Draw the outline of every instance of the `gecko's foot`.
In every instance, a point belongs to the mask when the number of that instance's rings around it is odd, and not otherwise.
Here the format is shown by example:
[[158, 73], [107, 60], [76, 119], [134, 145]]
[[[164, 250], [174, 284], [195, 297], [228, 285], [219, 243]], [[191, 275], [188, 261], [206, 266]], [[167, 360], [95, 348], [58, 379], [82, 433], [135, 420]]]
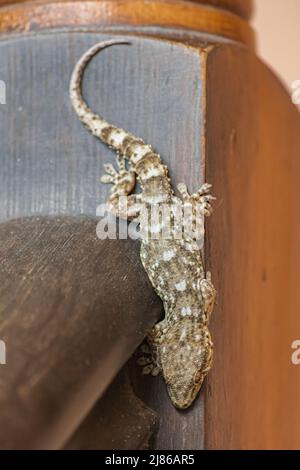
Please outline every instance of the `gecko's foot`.
[[141, 198], [139, 194], [131, 194], [134, 189], [136, 181], [136, 175], [134, 171], [126, 168], [125, 159], [124, 157], [118, 155], [117, 159], [118, 169], [117, 171], [112, 164], [108, 163], [104, 165], [104, 167], [106, 174], [102, 176], [101, 181], [104, 183], [108, 183], [113, 184], [110, 195], [107, 202], [107, 207], [108, 211], [114, 214], [119, 218], [125, 220], [134, 220], [138, 221], [138, 217], [140, 212], [140, 204]]
[[129, 195], [133, 190], [135, 186], [136, 180], [135, 172], [126, 169], [126, 166], [124, 157], [117, 156], [118, 172], [111, 163], [104, 164], [104, 169], [106, 173], [101, 178], [101, 182], [104, 183], [113, 184], [113, 188], [118, 195]]
[[184, 202], [189, 203], [195, 205], [200, 205], [201, 211], [205, 216], [211, 215], [212, 209], [211, 202], [216, 199], [215, 197], [210, 194], [211, 185], [207, 183], [203, 184], [199, 190], [195, 193], [191, 195], [189, 193], [187, 187], [185, 183], [181, 183], [177, 186]]
[[157, 376], [160, 372], [160, 367], [158, 366], [156, 362], [153, 354], [150, 347], [147, 343], [143, 343], [140, 348], [141, 352], [147, 355], [140, 356], [137, 362], [142, 368], [142, 374], [144, 375], [148, 375]]

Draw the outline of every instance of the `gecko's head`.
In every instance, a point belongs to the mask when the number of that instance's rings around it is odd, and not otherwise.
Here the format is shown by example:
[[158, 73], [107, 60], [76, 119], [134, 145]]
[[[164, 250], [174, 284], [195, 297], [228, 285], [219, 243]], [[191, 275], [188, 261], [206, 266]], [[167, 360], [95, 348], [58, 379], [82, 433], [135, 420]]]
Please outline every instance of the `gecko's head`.
[[174, 406], [180, 409], [186, 409], [193, 403], [200, 389], [204, 379], [212, 365], [213, 347], [210, 335], [208, 328], [189, 318], [184, 318], [170, 327], [164, 336], [164, 340], [159, 352], [163, 374], [166, 382], [169, 395]]

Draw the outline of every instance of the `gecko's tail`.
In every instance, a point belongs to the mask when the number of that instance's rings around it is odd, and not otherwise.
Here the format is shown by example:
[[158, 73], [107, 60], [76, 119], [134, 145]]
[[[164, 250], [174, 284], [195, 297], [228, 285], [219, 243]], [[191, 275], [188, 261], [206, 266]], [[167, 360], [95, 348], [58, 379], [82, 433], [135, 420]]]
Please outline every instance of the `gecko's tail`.
[[73, 107], [81, 122], [98, 138], [118, 152], [120, 152], [129, 159], [132, 157], [132, 149], [136, 143], [140, 150], [142, 146], [145, 150], [145, 154], [151, 151], [151, 147], [146, 145], [141, 139], [136, 137], [132, 134], [108, 122], [89, 108], [82, 95], [82, 81], [85, 69], [88, 64], [96, 54], [105, 48], [115, 45], [125, 44], [130, 45], [129, 41], [117, 39], [101, 42], [96, 44], [83, 54], [76, 65], [72, 74], [70, 82], [70, 96]]
[[150, 192], [162, 192], [169, 196], [172, 192], [169, 179], [167, 173], [167, 168], [162, 164], [160, 155], [155, 152], [150, 145], [145, 144], [143, 140], [124, 130], [108, 122], [89, 108], [82, 95], [82, 80], [86, 66], [97, 53], [107, 47], [120, 44], [131, 44], [127, 41], [118, 39], [98, 43], [85, 52], [79, 60], [75, 67], [71, 77], [70, 86], [70, 98], [75, 111], [82, 123], [97, 137], [103, 142], [128, 159], [139, 179], [142, 186], [147, 181], [150, 188]]

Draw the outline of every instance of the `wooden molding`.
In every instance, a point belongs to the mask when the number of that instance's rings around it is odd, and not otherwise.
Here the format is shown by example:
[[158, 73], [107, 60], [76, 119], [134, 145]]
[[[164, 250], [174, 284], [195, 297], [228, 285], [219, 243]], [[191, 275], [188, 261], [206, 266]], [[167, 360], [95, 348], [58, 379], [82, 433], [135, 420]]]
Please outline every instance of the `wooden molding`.
[[250, 19], [253, 11], [253, 0], [189, 0], [197, 3], [204, 4], [230, 11], [240, 16], [245, 19]]
[[[216, 8], [219, 8], [230, 11], [240, 16], [245, 19], [249, 19], [251, 17], [253, 9], [253, 4], [252, 0], [188, 0], [199, 4], [212, 6]], [[47, 3], [47, 0], [0, 0], [0, 5], [7, 5], [19, 3]], [[60, 0], [63, 2], [64, 0]]]
[[245, 44], [251, 48], [254, 44], [254, 34], [249, 24], [238, 16], [232, 13], [223, 10], [201, 5], [195, 2], [187, 2], [180, 0], [150, 0], [144, 3], [139, 0], [101, 0], [92, 0], [84, 2], [73, 0], [48, 3], [37, 2], [16, 4], [0, 8], [0, 33], [21, 32], [58, 27], [95, 26], [102, 28], [120, 26], [147, 27], [175, 28], [192, 30], [219, 36]]

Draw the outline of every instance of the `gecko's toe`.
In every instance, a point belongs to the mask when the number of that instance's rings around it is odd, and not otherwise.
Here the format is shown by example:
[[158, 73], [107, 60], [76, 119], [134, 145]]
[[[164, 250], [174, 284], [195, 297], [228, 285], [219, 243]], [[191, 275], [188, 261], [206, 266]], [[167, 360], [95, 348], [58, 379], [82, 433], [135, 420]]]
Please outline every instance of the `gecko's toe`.
[[158, 376], [161, 370], [158, 366], [154, 367], [153, 368], [151, 373], [153, 377]]
[[147, 354], [151, 354], [151, 351], [149, 345], [145, 343], [143, 343], [140, 348], [143, 353]]
[[104, 168], [107, 174], [112, 175], [110, 176], [114, 177], [118, 174], [117, 173], [115, 169], [112, 164], [108, 163], [105, 163], [104, 166]]
[[144, 367], [143, 366], [142, 373], [144, 375], [148, 375], [152, 374], [153, 366], [154, 365], [150, 364], [148, 365]]
[[151, 358], [147, 358], [143, 356], [141, 357], [137, 360], [137, 364], [141, 366], [145, 366], [151, 364]]
[[177, 185], [178, 192], [179, 191], [183, 198], [189, 198], [189, 195], [187, 187], [185, 183], [182, 182]]
[[114, 178], [111, 176], [107, 174], [102, 176], [101, 176], [100, 180], [101, 182], [106, 184], [110, 184], [114, 183]]

